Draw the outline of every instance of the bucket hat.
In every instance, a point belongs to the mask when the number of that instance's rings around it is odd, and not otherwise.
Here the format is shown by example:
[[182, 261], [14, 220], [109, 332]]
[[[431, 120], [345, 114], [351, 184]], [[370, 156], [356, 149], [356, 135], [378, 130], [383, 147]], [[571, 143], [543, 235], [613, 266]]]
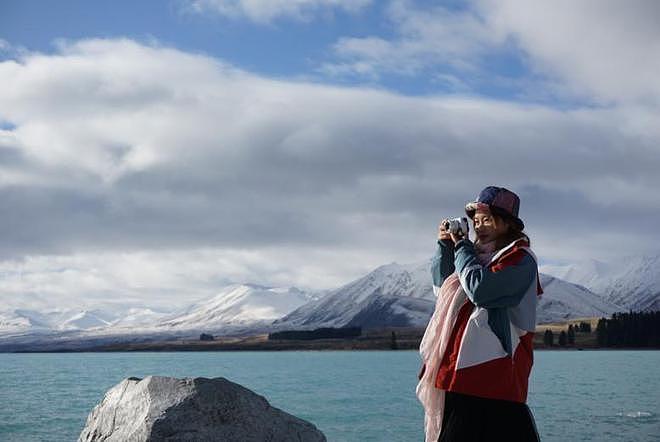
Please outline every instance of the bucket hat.
[[514, 192], [502, 187], [488, 186], [480, 192], [475, 201], [466, 204], [465, 209], [467, 215], [472, 219], [477, 209], [481, 208], [488, 209], [494, 214], [512, 218], [519, 226], [520, 230], [524, 230], [524, 222], [518, 217], [520, 204], [520, 199]]

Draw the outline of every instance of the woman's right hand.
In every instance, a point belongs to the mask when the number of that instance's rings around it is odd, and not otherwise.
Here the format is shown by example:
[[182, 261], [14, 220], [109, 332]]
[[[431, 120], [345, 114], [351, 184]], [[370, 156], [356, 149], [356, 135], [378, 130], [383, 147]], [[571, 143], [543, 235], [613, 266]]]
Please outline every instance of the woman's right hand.
[[440, 222], [438, 229], [438, 239], [441, 240], [452, 240], [450, 233], [446, 230], [444, 226], [445, 224], [448, 220], [447, 217]]

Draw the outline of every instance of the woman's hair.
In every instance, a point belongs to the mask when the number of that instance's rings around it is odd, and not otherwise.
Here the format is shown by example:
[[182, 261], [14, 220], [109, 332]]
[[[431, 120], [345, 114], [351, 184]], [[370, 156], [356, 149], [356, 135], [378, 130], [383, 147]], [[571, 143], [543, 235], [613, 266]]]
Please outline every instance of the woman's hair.
[[496, 207], [491, 206], [490, 209], [492, 215], [507, 224], [509, 228], [505, 234], [496, 239], [496, 246], [498, 250], [506, 246], [512, 242], [520, 238], [525, 238], [531, 247], [531, 240], [519, 225], [514, 219], [513, 217], [506, 212]]

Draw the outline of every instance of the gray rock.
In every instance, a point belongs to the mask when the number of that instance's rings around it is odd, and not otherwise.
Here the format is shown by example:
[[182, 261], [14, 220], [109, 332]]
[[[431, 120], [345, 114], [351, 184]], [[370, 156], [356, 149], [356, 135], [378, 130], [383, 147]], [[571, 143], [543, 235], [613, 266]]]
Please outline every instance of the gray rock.
[[261, 442], [266, 441], [326, 441], [325, 436], [312, 424], [271, 406], [265, 398], [240, 385], [221, 377], [210, 379], [201, 377], [180, 379], [170, 377], [150, 376], [143, 379], [127, 378], [109, 390], [102, 401], [91, 411], [78, 441], [194, 441], [198, 442], [221, 441]]

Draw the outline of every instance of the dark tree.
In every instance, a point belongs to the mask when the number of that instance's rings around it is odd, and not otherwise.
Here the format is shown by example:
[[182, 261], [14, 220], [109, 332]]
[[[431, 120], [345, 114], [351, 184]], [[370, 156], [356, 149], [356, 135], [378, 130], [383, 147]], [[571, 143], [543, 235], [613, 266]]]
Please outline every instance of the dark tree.
[[610, 319], [601, 318], [598, 323], [597, 330], [598, 342], [600, 346], [653, 347], [660, 347], [660, 311], [636, 312], [631, 311], [625, 312], [615, 312]]
[[602, 317], [598, 322], [596, 329], [597, 337], [597, 341], [599, 346], [605, 346], [608, 344], [608, 340], [607, 319]]
[[391, 342], [390, 347], [393, 351], [394, 350], [398, 349], [398, 346], [395, 332], [393, 330], [391, 333]]
[[562, 330], [559, 335], [558, 342], [560, 346], [565, 346], [567, 342], [567, 335], [565, 331], [563, 330]]
[[345, 327], [339, 328], [325, 327], [312, 330], [290, 330], [268, 333], [268, 340], [303, 340], [326, 339], [341, 339], [357, 337], [361, 335], [362, 327]]
[[212, 335], [203, 333], [201, 335], [200, 333], [200, 338], [198, 338], [202, 341], [210, 341], [214, 340], [214, 337]]
[[575, 343], [575, 328], [572, 326], [574, 325], [569, 325], [567, 336], [568, 344], [570, 345], [574, 345]]
[[544, 334], [544, 344], [547, 346], [553, 346], [554, 344], [554, 336], [553, 332], [549, 329], [546, 329], [545, 333]]

